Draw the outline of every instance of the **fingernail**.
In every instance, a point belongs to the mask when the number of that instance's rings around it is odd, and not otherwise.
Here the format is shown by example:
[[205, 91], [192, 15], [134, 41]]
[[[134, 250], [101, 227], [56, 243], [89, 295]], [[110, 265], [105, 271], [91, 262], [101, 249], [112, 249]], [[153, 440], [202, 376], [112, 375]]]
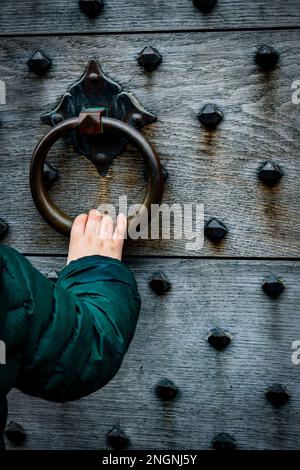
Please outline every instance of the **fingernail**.
[[91, 209], [90, 212], [93, 216], [94, 215], [100, 216], [102, 214], [96, 209]]

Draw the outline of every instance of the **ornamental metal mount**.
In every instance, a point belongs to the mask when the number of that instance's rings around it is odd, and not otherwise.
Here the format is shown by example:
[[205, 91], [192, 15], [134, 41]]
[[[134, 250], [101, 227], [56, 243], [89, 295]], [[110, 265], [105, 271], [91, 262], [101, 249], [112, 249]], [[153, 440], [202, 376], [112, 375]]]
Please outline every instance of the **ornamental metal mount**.
[[[143, 108], [132, 94], [126, 91], [123, 91], [121, 86], [103, 74], [99, 65], [96, 60], [90, 60], [83, 76], [71, 86], [62, 98], [60, 102], [52, 111], [41, 116], [42, 122], [47, 124], [53, 126], [69, 118], [78, 116], [83, 110], [93, 108], [104, 108], [107, 117], [109, 117], [121, 120], [134, 127], [140, 129], [146, 125], [156, 121], [157, 117]], [[102, 135], [92, 136], [81, 134], [75, 130], [67, 133], [65, 137], [66, 144], [73, 145], [78, 153], [87, 157], [96, 167], [101, 175], [105, 177], [113, 159], [124, 151], [128, 142], [125, 138], [111, 132], [106, 132]]]

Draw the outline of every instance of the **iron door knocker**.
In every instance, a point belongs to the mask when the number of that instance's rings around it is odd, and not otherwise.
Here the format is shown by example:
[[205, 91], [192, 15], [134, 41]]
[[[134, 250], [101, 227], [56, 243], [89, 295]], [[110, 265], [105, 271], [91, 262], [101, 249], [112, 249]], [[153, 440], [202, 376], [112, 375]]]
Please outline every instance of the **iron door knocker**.
[[[124, 122], [113, 118], [107, 117], [103, 115], [104, 110], [85, 110], [77, 117], [68, 119], [52, 128], [48, 134], [43, 138], [37, 146], [33, 154], [30, 167], [30, 184], [32, 196], [36, 206], [40, 213], [49, 224], [56, 230], [65, 235], [69, 235], [72, 224], [72, 218], [70, 217], [57, 207], [50, 197], [46, 189], [43, 176], [43, 167], [48, 153], [57, 140], [70, 130], [78, 130], [80, 134], [91, 135], [99, 135], [106, 131], [115, 131], [119, 133], [134, 145], [141, 153], [147, 168], [148, 184], [144, 200], [139, 215], [139, 219], [150, 216], [152, 204], [160, 204], [164, 187], [162, 168], [159, 158], [150, 144], [138, 130]], [[131, 224], [137, 225], [136, 217], [128, 217], [128, 231]]]
[[[128, 142], [132, 143], [141, 153], [145, 163], [148, 181], [148, 185], [142, 207], [138, 216], [139, 220], [146, 215], [150, 222], [151, 204], [160, 204], [162, 196], [164, 183], [162, 167], [158, 156], [149, 143], [139, 131], [142, 127], [155, 121], [157, 117], [142, 107], [131, 93], [124, 91], [120, 85], [105, 75], [96, 60], [90, 60], [84, 74], [69, 88], [55, 108], [41, 117], [41, 121], [53, 127], [51, 131], [40, 141], [35, 150], [31, 161], [30, 172], [30, 185], [33, 199], [37, 208], [46, 221], [56, 230], [65, 235], [69, 235], [72, 224], [72, 219], [57, 207], [48, 195], [43, 176], [43, 168], [48, 152], [59, 138], [63, 137], [68, 145], [72, 145], [78, 153], [87, 157], [94, 164], [101, 175], [105, 176], [113, 160], [125, 149]], [[128, 232], [131, 225], [138, 226], [136, 217], [128, 217]]]

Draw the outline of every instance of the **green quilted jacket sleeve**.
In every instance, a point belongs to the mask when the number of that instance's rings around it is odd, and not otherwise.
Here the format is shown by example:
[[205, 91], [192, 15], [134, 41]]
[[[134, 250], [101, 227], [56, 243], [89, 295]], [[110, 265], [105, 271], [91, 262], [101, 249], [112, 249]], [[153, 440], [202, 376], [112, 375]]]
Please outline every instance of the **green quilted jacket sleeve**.
[[[43, 276], [20, 254], [8, 247], [0, 247], [1, 260], [4, 266], [0, 296], [0, 323], [2, 318], [2, 336], [6, 342], [8, 360], [1, 376], [7, 375], [5, 380], [13, 382], [10, 372], [10, 366], [16, 382], [10, 383], [29, 395], [38, 396], [49, 400], [61, 402], [77, 399], [93, 392], [105, 385], [118, 371], [134, 333], [140, 309], [140, 298], [134, 276], [126, 266], [117, 260], [99, 256], [89, 256], [72, 262], [62, 270], [55, 285]], [[0, 393], [7, 392], [4, 386], [0, 384]]]

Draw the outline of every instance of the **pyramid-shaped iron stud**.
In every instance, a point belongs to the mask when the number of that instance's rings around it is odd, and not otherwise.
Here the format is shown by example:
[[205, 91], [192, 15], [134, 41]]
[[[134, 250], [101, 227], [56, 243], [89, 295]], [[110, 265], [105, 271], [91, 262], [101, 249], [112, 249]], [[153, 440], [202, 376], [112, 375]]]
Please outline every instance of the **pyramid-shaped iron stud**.
[[257, 174], [261, 181], [265, 183], [266, 185], [271, 186], [275, 185], [282, 177], [284, 173], [283, 172], [282, 170], [278, 165], [271, 161], [267, 161], [262, 164], [258, 170]]
[[91, 18], [95, 18], [96, 17], [100, 14], [102, 10], [104, 5], [104, 1], [102, 0], [80, 0], [79, 3], [80, 10], [89, 17]]
[[155, 388], [156, 393], [161, 399], [166, 401], [174, 399], [178, 393], [178, 388], [174, 383], [174, 382], [167, 378], [162, 378], [164, 379], [159, 380]]
[[130, 442], [129, 438], [124, 431], [119, 425], [118, 425], [109, 431], [106, 437], [107, 443], [112, 447], [116, 449], [120, 449], [128, 446]]
[[226, 433], [218, 433], [214, 438], [212, 442], [213, 448], [216, 450], [232, 450], [236, 449], [237, 445], [236, 441], [230, 434]]
[[139, 55], [138, 58], [138, 62], [145, 70], [149, 71], [149, 72], [154, 70], [158, 67], [162, 60], [162, 56], [158, 51], [157, 49], [151, 46], [146, 46]]
[[0, 240], [2, 240], [8, 232], [9, 228], [8, 224], [1, 218], [0, 219]]
[[279, 59], [279, 54], [274, 48], [264, 44], [259, 47], [256, 52], [255, 57], [255, 61], [259, 67], [260, 67], [265, 70], [269, 70], [273, 68], [277, 63]]
[[57, 179], [59, 174], [58, 170], [55, 168], [50, 164], [46, 162], [45, 161], [43, 169], [44, 181], [47, 188], [49, 189]]
[[201, 11], [204, 13], [207, 13], [213, 9], [217, 2], [217, 0], [193, 0], [194, 5]]
[[278, 276], [274, 274], [270, 274], [264, 281], [262, 285], [262, 288], [265, 293], [269, 296], [275, 298], [279, 296], [283, 291], [285, 288], [285, 286], [283, 282]]
[[19, 424], [13, 421], [7, 425], [7, 426], [4, 432], [5, 436], [13, 443], [16, 445], [20, 445], [25, 441], [27, 436], [25, 431], [23, 427]]
[[222, 112], [218, 109], [216, 105], [212, 104], [206, 104], [201, 110], [198, 115], [198, 119], [201, 124], [209, 129], [215, 129], [220, 122], [222, 121], [223, 117], [223, 116]]
[[171, 283], [167, 280], [165, 275], [161, 272], [158, 272], [154, 273], [149, 283], [149, 285], [154, 292], [159, 295], [161, 295], [165, 293], [170, 290], [171, 286]]
[[29, 59], [27, 63], [30, 71], [36, 74], [41, 76], [46, 74], [46, 73], [51, 66], [52, 62], [50, 58], [46, 56], [44, 52], [39, 50], [36, 50]]
[[212, 329], [209, 334], [207, 339], [210, 345], [212, 345], [215, 349], [220, 350], [224, 349], [230, 344], [231, 340], [231, 338], [227, 332], [221, 328], [217, 327], [217, 328]]
[[205, 236], [215, 243], [220, 243], [225, 236], [228, 232], [228, 230], [226, 226], [216, 218], [212, 218], [205, 224], [204, 231]]
[[280, 384], [275, 384], [270, 387], [269, 387], [265, 393], [265, 395], [268, 401], [272, 404], [277, 407], [284, 405], [289, 399], [289, 395], [285, 387]]

